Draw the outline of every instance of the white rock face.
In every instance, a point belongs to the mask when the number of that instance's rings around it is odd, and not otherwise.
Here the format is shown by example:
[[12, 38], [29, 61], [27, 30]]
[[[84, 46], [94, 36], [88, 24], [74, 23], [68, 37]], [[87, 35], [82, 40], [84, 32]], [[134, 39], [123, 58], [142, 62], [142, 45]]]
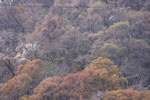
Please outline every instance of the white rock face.
[[16, 56], [15, 55], [15, 59], [19, 62], [18, 63], [24, 62], [33, 58], [34, 58], [34, 53], [39, 49], [39, 45], [36, 43], [33, 44], [29, 43], [27, 44], [26, 44], [20, 47], [17, 47], [20, 49], [17, 50], [18, 52]]

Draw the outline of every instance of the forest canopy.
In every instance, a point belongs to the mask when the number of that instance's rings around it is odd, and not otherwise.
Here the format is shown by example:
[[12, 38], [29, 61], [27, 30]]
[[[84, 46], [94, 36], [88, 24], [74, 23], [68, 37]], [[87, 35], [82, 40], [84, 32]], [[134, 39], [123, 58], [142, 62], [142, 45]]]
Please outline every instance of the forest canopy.
[[0, 100], [131, 100], [150, 100], [150, 57], [150, 0], [0, 0]]

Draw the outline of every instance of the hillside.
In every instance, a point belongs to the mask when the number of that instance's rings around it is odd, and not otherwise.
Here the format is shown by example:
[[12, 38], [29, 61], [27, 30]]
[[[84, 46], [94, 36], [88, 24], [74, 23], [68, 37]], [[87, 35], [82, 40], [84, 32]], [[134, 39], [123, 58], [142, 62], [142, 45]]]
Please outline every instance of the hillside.
[[150, 100], [150, 24], [150, 0], [1, 0], [0, 5], [0, 100]]

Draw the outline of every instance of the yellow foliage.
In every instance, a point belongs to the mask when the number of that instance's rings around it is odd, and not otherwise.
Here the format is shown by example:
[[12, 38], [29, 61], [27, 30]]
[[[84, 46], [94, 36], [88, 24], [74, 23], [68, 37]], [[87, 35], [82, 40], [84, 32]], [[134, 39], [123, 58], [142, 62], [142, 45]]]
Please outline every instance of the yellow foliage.
[[99, 1], [93, 3], [92, 7], [95, 7], [103, 5], [101, 4], [103, 3], [99, 0]]
[[96, 0], [98, 1], [94, 1], [90, 4], [92, 5], [88, 8], [88, 12], [92, 12], [90, 11], [94, 10], [92, 9], [97, 7], [103, 5], [103, 1], [102, 3], [101, 0]]
[[106, 58], [98, 57], [100, 58], [98, 58], [94, 60], [90, 63], [90, 68], [94, 70], [102, 69], [103, 68], [108, 69], [108, 68], [113, 66], [114, 67], [115, 66], [113, 62], [110, 60]]
[[121, 25], [127, 25], [129, 28], [129, 22], [127, 21], [119, 21], [121, 22], [117, 22], [110, 26], [108, 30], [110, 30], [117, 27]]
[[103, 47], [108, 47], [115, 48], [119, 48], [116, 44], [112, 43], [105, 43], [104, 42]]
[[22, 100], [29, 100], [29, 96], [25, 95], [26, 96], [23, 96], [19, 99]]
[[[99, 81], [99, 86], [100, 86], [102, 87], [98, 87], [102, 90], [111, 90], [123, 88], [125, 85], [126, 83], [127, 85], [127, 78], [126, 80], [123, 76], [122, 78], [119, 71], [119, 68], [115, 65], [114, 64], [111, 60], [104, 58], [100, 57], [92, 61], [89, 68], [97, 72], [98, 75], [97, 78], [102, 81]], [[104, 83], [104, 87], [103, 85]]]
[[132, 89], [128, 89], [126, 90], [121, 90], [111, 91], [105, 94], [103, 100], [150, 100], [150, 91], [137, 91]]

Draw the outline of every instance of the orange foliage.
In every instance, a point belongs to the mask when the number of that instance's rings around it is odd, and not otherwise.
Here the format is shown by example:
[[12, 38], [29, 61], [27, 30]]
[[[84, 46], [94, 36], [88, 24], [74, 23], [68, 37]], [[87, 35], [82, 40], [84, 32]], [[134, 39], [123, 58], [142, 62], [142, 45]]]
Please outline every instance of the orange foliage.
[[128, 89], [126, 90], [118, 90], [109, 92], [105, 94], [103, 100], [150, 100], [150, 91], [137, 91], [132, 89]]
[[42, 92], [48, 91], [48, 89], [52, 90], [57, 88], [60, 83], [61, 83], [62, 79], [63, 78], [58, 77], [54, 76], [56, 77], [48, 78], [46, 79], [41, 82], [34, 90], [34, 91], [35, 94], [40, 93], [44, 93]]
[[4, 84], [0, 90], [0, 100], [2, 97], [2, 100], [4, 99], [9, 100], [8, 98], [11, 98], [11, 100], [17, 100], [23, 95], [25, 95], [28, 90], [29, 92], [29, 88], [31, 84], [31, 82], [33, 83], [36, 78], [38, 78], [42, 71], [41, 72], [42, 67], [42, 63], [43, 64], [41, 60], [39, 59], [34, 59], [36, 60], [28, 61], [26, 64], [18, 66], [17, 71], [17, 75], [12, 78], [13, 79], [8, 80], [8, 82]]
[[29, 85], [32, 81], [32, 78], [28, 75], [26, 73], [22, 73], [22, 74], [16, 76], [9, 80], [7, 80], [9, 81], [5, 83], [0, 90], [1, 94], [0, 95], [0, 97], [6, 98], [11, 97], [15, 98], [13, 97], [17, 97], [17, 98], [25, 93], [27, 90], [26, 90]]
[[32, 77], [33, 78], [34, 78], [40, 75], [42, 71], [41, 72], [42, 67], [42, 63], [43, 64], [41, 60], [39, 59], [34, 59], [36, 60], [28, 61], [26, 64], [18, 66], [17, 70], [17, 74], [25, 73]]
[[59, 77], [51, 77], [53, 78], [48, 78], [42, 81], [34, 90], [34, 95], [30, 97], [30, 100], [43, 100], [45, 96], [47, 98], [48, 98], [48, 95], [52, 97], [49, 97], [53, 100], [55, 100], [53, 96], [54, 95], [59, 91], [57, 91], [59, 87], [60, 82], [61, 84], [62, 79]]
[[69, 74], [66, 76], [62, 78], [63, 77], [56, 77], [48, 78], [44, 80], [34, 89], [34, 94], [28, 98], [30, 99], [28, 100], [46, 100], [44, 99], [53, 100], [84, 100], [92, 95], [92, 93], [96, 92], [100, 90], [111, 90], [121, 88], [123, 87], [122, 83], [126, 83], [126, 79], [122, 78], [124, 77], [118, 76], [120, 75], [119, 70], [116, 65], [114, 65], [112, 61], [111, 61], [107, 59], [99, 58], [95, 60], [90, 64], [90, 67], [80, 72]]
[[60, 86], [61, 86], [61, 90], [62, 88], [64, 92], [65, 90], [67, 94], [71, 93], [75, 94], [74, 93], [79, 95], [81, 98], [85, 98], [89, 97], [92, 93], [92, 92], [96, 91], [96, 88], [95, 87], [97, 86], [93, 87], [95, 85], [94, 81], [95, 83], [94, 79], [95, 79], [97, 75], [93, 70], [89, 69], [90, 70], [84, 70], [81, 72], [76, 73], [67, 75], [62, 82]]
[[47, 98], [53, 100], [83, 100], [86, 96], [86, 98], [90, 96], [91, 94], [95, 89], [92, 89], [95, 87], [91, 87], [91, 85], [93, 81], [94, 77], [96, 77], [96, 73], [94, 71], [90, 70], [84, 70], [84, 71], [68, 75], [63, 78], [59, 77], [56, 77], [48, 78], [42, 81], [34, 90], [34, 95], [30, 96], [29, 100], [44, 100], [44, 98]]

